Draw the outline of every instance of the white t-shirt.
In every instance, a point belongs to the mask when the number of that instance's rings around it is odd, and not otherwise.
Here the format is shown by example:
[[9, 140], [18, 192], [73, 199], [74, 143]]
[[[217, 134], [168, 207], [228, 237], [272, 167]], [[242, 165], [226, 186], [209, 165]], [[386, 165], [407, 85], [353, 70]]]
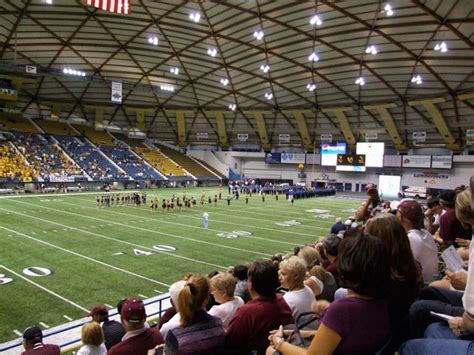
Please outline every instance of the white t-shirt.
[[412, 229], [408, 231], [408, 236], [411, 248], [415, 259], [421, 264], [424, 281], [429, 282], [438, 279], [439, 274], [438, 265], [438, 248], [431, 234], [427, 230], [423, 229], [420, 230]]
[[237, 310], [239, 308], [245, 303], [240, 297], [236, 296], [233, 300], [222, 304], [213, 306], [208, 313], [213, 316], [221, 319], [224, 325], [224, 329], [228, 327], [230, 321]]
[[99, 345], [101, 346], [87, 345], [83, 345], [76, 353], [76, 355], [103, 355], [107, 354], [107, 350], [104, 344]]
[[468, 275], [467, 282], [463, 298], [463, 302], [464, 310], [470, 314], [474, 316], [474, 237], [470, 244], [469, 262], [468, 269]]
[[164, 340], [165, 339], [168, 332], [169, 331], [173, 329], [178, 328], [180, 325], [180, 314], [178, 313], [176, 313], [171, 319], [160, 328], [160, 332], [162, 335]]
[[293, 291], [289, 291], [285, 293], [283, 297], [289, 306], [292, 312], [293, 319], [296, 321], [299, 314], [306, 312], [311, 312], [311, 305], [315, 298], [313, 291], [308, 286], [304, 286], [304, 288], [299, 290]]

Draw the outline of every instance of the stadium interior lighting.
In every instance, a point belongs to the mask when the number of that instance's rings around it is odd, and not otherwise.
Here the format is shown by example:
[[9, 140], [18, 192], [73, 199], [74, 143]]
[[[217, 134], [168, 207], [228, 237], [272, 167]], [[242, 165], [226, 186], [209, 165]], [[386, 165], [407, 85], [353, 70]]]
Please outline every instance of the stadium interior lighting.
[[253, 34], [253, 35], [257, 40], [261, 40], [264, 36], [264, 35], [263, 31], [255, 31]]
[[269, 92], [266, 92], [265, 95], [264, 95], [267, 100], [271, 100], [273, 98], [273, 94]]
[[63, 73], [69, 75], [80, 76], [85, 77], [86, 75], [86, 73], [81, 71], [69, 68], [64, 68], [63, 71]]
[[199, 13], [197, 12], [195, 13], [191, 13], [189, 16], [189, 17], [193, 22], [197, 23], [199, 22], [201, 17]]
[[421, 85], [423, 81], [422, 80], [421, 76], [419, 75], [415, 75], [417, 76], [413, 76], [411, 80], [412, 83], [416, 83], [417, 85]]
[[170, 69], [170, 72], [175, 75], [178, 75], [179, 73], [179, 69], [178, 67], [174, 67]]
[[314, 52], [312, 52], [308, 58], [309, 61], [313, 61], [315, 62], [319, 61], [319, 56]]
[[220, 82], [223, 86], [226, 86], [229, 82], [230, 81], [226, 78], [222, 78], [221, 77]]
[[362, 86], [365, 85], [365, 81], [363, 77], [359, 77], [355, 82], [355, 84]]
[[148, 42], [153, 45], [157, 46], [159, 42], [158, 37], [156, 36], [151, 36], [148, 38]]
[[237, 106], [235, 105], [237, 104], [231, 103], [233, 104], [229, 104], [229, 106], [228, 106], [230, 110], [235, 111]]
[[394, 13], [392, 8], [390, 4], [386, 4], [384, 7], [384, 10], [382, 12], [386, 14], [388, 16], [392, 16]]
[[160, 88], [161, 90], [170, 92], [174, 92], [174, 87], [169, 85], [161, 85]]
[[308, 83], [306, 87], [309, 91], [314, 91], [316, 88], [316, 84], [312, 83]]
[[315, 25], [320, 26], [322, 25], [322, 21], [318, 15], [313, 15], [315, 16], [311, 17], [310, 22], [311, 25]]
[[437, 43], [434, 48], [435, 51], [439, 51], [443, 53], [447, 52], [448, 50], [447, 46], [445, 42], [440, 42], [442, 43]]
[[367, 48], [365, 52], [366, 54], [370, 54], [374, 55], [378, 53], [378, 52], [375, 46], [373, 45], [372, 45], [368, 47]]
[[209, 48], [207, 52], [210, 56], [215, 57], [217, 53], [217, 49], [215, 48]]
[[260, 70], [261, 70], [265, 73], [267, 73], [268, 72], [270, 68], [268, 64], [263, 64], [260, 66]]

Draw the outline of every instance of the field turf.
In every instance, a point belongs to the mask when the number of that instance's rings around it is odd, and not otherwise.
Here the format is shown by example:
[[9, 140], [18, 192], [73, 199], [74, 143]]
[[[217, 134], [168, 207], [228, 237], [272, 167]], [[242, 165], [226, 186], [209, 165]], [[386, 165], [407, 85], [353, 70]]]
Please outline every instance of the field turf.
[[[224, 270], [229, 266], [269, 257], [275, 253], [288, 253], [295, 246], [311, 242], [327, 234], [337, 215], [344, 218], [353, 214], [353, 209], [360, 205], [360, 200], [356, 200], [331, 197], [296, 200], [293, 207], [281, 194], [278, 201], [272, 196], [267, 196], [264, 203], [259, 195], [252, 195], [247, 205], [243, 196], [227, 205], [227, 190], [215, 188], [201, 189], [184, 189], [149, 190], [147, 206], [126, 206], [96, 208], [95, 194], [82, 193], [63, 195], [57, 194], [0, 198], [0, 343], [13, 339], [29, 325], [43, 323], [43, 327], [52, 327], [84, 316], [84, 312], [100, 302], [114, 306], [120, 299], [130, 296], [137, 296], [144, 299], [168, 292], [169, 285], [182, 278], [185, 272], [207, 273], [214, 270]], [[158, 212], [151, 213], [149, 202], [152, 197], [169, 198], [173, 193], [179, 196], [184, 192], [198, 200], [196, 208], [163, 213], [160, 205]], [[222, 198], [216, 206], [207, 204], [207, 196], [222, 193]], [[41, 274], [40, 267], [53, 271], [48, 276], [29, 276], [25, 269]], [[202, 216], [204, 212], [209, 212], [209, 229], [203, 229]], [[199, 201], [202, 192], [206, 192], [206, 203], [202, 208]]]

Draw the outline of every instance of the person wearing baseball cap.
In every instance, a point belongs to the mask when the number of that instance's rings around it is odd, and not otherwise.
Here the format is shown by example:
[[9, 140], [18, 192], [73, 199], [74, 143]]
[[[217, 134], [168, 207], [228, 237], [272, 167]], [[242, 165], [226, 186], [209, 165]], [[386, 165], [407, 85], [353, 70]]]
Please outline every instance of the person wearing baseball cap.
[[383, 211], [383, 205], [384, 201], [380, 199], [376, 185], [371, 183], [366, 185], [367, 199], [357, 211], [355, 215], [356, 220], [365, 222], [369, 219], [373, 217], [377, 214]]
[[60, 355], [60, 347], [56, 345], [48, 344], [43, 344], [43, 334], [41, 330], [38, 326], [31, 326], [24, 331], [23, 336], [23, 344], [25, 351], [21, 355]]
[[98, 304], [88, 313], [85, 315], [92, 317], [92, 321], [102, 324], [102, 328], [104, 335], [106, 349], [109, 350], [116, 344], [119, 343], [126, 332], [122, 325], [118, 322], [114, 320], [109, 320], [108, 311], [107, 307], [103, 304]]
[[406, 199], [401, 202], [397, 208], [397, 217], [407, 233], [412, 251], [415, 258], [422, 266], [423, 277], [425, 282], [430, 282], [438, 278], [438, 248], [432, 236], [424, 227], [424, 213], [420, 203], [414, 200]]
[[163, 338], [158, 328], [152, 329], [146, 325], [146, 317], [147, 317], [144, 304], [140, 299], [130, 298], [125, 301], [121, 307], [121, 322], [126, 332], [121, 342], [112, 347], [108, 353], [110, 355], [126, 355], [130, 354], [139, 355], [146, 355], [149, 350], [154, 348], [158, 345], [164, 343]]

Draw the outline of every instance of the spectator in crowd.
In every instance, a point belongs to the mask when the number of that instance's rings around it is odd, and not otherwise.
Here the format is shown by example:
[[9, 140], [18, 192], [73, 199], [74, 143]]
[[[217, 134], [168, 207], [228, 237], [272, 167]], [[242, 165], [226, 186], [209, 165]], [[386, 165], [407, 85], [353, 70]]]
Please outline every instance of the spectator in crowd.
[[236, 265], [233, 269], [233, 274], [237, 281], [236, 290], [235, 288], [234, 296], [242, 298], [242, 299], [246, 304], [251, 298], [248, 288], [247, 276], [248, 274], [248, 267], [245, 265]]
[[338, 257], [338, 250], [341, 240], [342, 239], [335, 235], [330, 235], [323, 239], [321, 251], [323, 256], [328, 262], [325, 269], [332, 274], [338, 283], [339, 274], [337, 265]]
[[443, 192], [440, 196], [440, 203], [445, 212], [440, 218], [439, 236], [436, 240], [445, 247], [452, 245], [459, 246], [455, 239], [465, 239], [470, 240], [472, 231], [471, 226], [464, 227], [458, 219], [457, 219], [455, 211], [455, 199], [456, 195], [454, 191], [451, 190]]
[[336, 222], [331, 228], [330, 233], [332, 234], [336, 234], [336, 235], [340, 232], [346, 229], [346, 227], [342, 222], [342, 220], [339, 216], [337, 219], [336, 217]]
[[309, 277], [305, 281], [305, 285], [310, 287], [314, 292], [316, 288], [311, 286], [313, 284], [317, 284], [317, 288], [321, 291], [318, 293], [314, 293], [316, 298], [322, 300], [326, 300], [330, 302], [334, 301], [334, 295], [337, 289], [337, 283], [332, 274], [319, 265], [314, 265], [309, 272]]
[[320, 265], [321, 261], [321, 257], [319, 253], [315, 247], [308, 245], [307, 245], [302, 248], [301, 247], [295, 255], [302, 259], [305, 263], [308, 270], [312, 268], [312, 267], [316, 265]]
[[203, 355], [222, 354], [225, 342], [225, 334], [222, 321], [219, 319], [208, 314], [205, 309], [209, 299], [209, 292], [210, 288], [208, 279], [201, 275], [195, 274], [189, 278], [179, 295], [178, 302], [178, 307], [181, 318], [179, 328], [171, 329], [167, 334], [164, 352], [168, 355], [173, 355], [177, 354], [184, 355]]
[[313, 291], [309, 287], [304, 285], [304, 283], [306, 272], [306, 264], [301, 259], [296, 256], [293, 256], [280, 263], [279, 274], [279, 280], [282, 287], [288, 290], [283, 296], [292, 312], [293, 319], [297, 320], [300, 314], [310, 312], [312, 303], [315, 299]]
[[390, 214], [380, 214], [367, 222], [366, 232], [382, 240], [385, 245], [388, 255], [388, 260], [390, 268], [391, 285], [387, 300], [388, 301], [389, 313], [392, 326], [392, 336], [391, 345], [394, 352], [404, 340], [409, 339], [408, 313], [410, 307], [420, 294], [420, 290], [423, 285], [423, 279], [420, 264], [415, 261], [405, 229], [394, 215]]
[[[467, 286], [463, 298], [463, 304], [464, 310], [461, 316], [455, 317], [446, 323], [436, 323], [429, 326], [425, 333], [426, 339], [418, 339], [412, 340], [404, 344], [401, 349], [401, 355], [426, 355], [438, 353], [441, 354], [472, 354], [474, 350], [474, 317], [474, 247], [470, 251]], [[455, 204], [455, 213], [460, 222], [466, 225], [474, 226], [474, 175], [470, 182], [470, 188], [458, 194]]]
[[425, 212], [425, 229], [429, 231], [433, 235], [437, 232], [439, 228], [440, 218], [442, 214], [443, 210], [439, 202], [439, 198], [432, 198], [427, 201], [427, 209]]
[[380, 199], [376, 186], [373, 184], [368, 184], [366, 187], [367, 195], [367, 199], [358, 210], [355, 215], [356, 220], [365, 222], [369, 219], [373, 217], [377, 214], [382, 212], [384, 207], [384, 201]]
[[407, 233], [411, 248], [415, 259], [421, 264], [424, 282], [430, 282], [438, 278], [439, 274], [438, 267], [438, 248], [432, 236], [428, 231], [424, 229], [424, 214], [421, 206], [416, 200], [404, 200], [398, 205], [397, 212], [397, 217]]
[[239, 308], [230, 322], [228, 330], [226, 334], [226, 349], [228, 354], [244, 355], [249, 354], [254, 350], [262, 355], [269, 344], [268, 339], [268, 334], [272, 329], [276, 329], [280, 324], [290, 324], [293, 320], [291, 310], [282, 296], [275, 293], [278, 286], [278, 272], [275, 266], [269, 261], [257, 260], [249, 267], [248, 274], [248, 285], [252, 300]]
[[331, 304], [326, 301], [317, 301], [313, 307], [317, 311], [322, 314], [321, 323], [308, 349], [301, 349], [285, 341], [281, 327], [270, 335], [271, 345], [267, 350], [267, 354], [272, 354], [276, 349], [282, 354], [365, 354], [374, 353], [384, 345], [390, 333], [390, 325], [388, 309], [385, 299], [390, 282], [390, 272], [386, 250], [382, 241], [375, 237], [368, 235], [359, 235], [357, 236], [344, 238], [341, 243], [338, 264], [342, 286], [349, 290], [348, 297], [336, 301]]
[[209, 311], [209, 314], [220, 319], [223, 323], [225, 329], [227, 328], [231, 319], [239, 307], [240, 308], [245, 302], [239, 297], [234, 295], [234, 293], [237, 281], [233, 275], [229, 273], [219, 273], [210, 279], [210, 291], [218, 305], [214, 305]]
[[164, 342], [162, 335], [158, 329], [151, 329], [146, 325], [146, 314], [145, 307], [142, 301], [137, 299], [132, 298], [127, 300], [122, 304], [121, 311], [121, 322], [126, 332], [121, 342], [111, 348], [108, 354], [111, 355], [127, 355], [131, 354], [142, 355], [146, 355], [148, 350], [153, 349], [155, 346]]
[[93, 321], [102, 324], [102, 328], [105, 340], [105, 346], [108, 351], [116, 344], [120, 342], [122, 338], [125, 334], [125, 330], [122, 325], [118, 322], [113, 320], [109, 320], [108, 311], [107, 307], [103, 304], [99, 304], [94, 307], [86, 316], [91, 316]]
[[43, 344], [43, 334], [41, 330], [38, 326], [31, 326], [24, 331], [23, 336], [23, 346], [25, 350], [21, 355], [32, 355], [36, 354], [47, 355], [60, 355], [60, 350], [59, 346], [50, 344]]
[[104, 344], [104, 335], [103, 331], [98, 322], [92, 321], [94, 322], [85, 323], [82, 328], [81, 333], [81, 341], [83, 345], [81, 347], [77, 352], [76, 355], [104, 355], [108, 352]]
[[[169, 330], [179, 327], [181, 321], [181, 317], [179, 311], [178, 304], [179, 306], [179, 295], [187, 282], [183, 280], [174, 283], [170, 286], [169, 291], [172, 307], [175, 312], [173, 316], [166, 322], [161, 325], [160, 330], [165, 340]], [[193, 275], [189, 275], [190, 278]]]

